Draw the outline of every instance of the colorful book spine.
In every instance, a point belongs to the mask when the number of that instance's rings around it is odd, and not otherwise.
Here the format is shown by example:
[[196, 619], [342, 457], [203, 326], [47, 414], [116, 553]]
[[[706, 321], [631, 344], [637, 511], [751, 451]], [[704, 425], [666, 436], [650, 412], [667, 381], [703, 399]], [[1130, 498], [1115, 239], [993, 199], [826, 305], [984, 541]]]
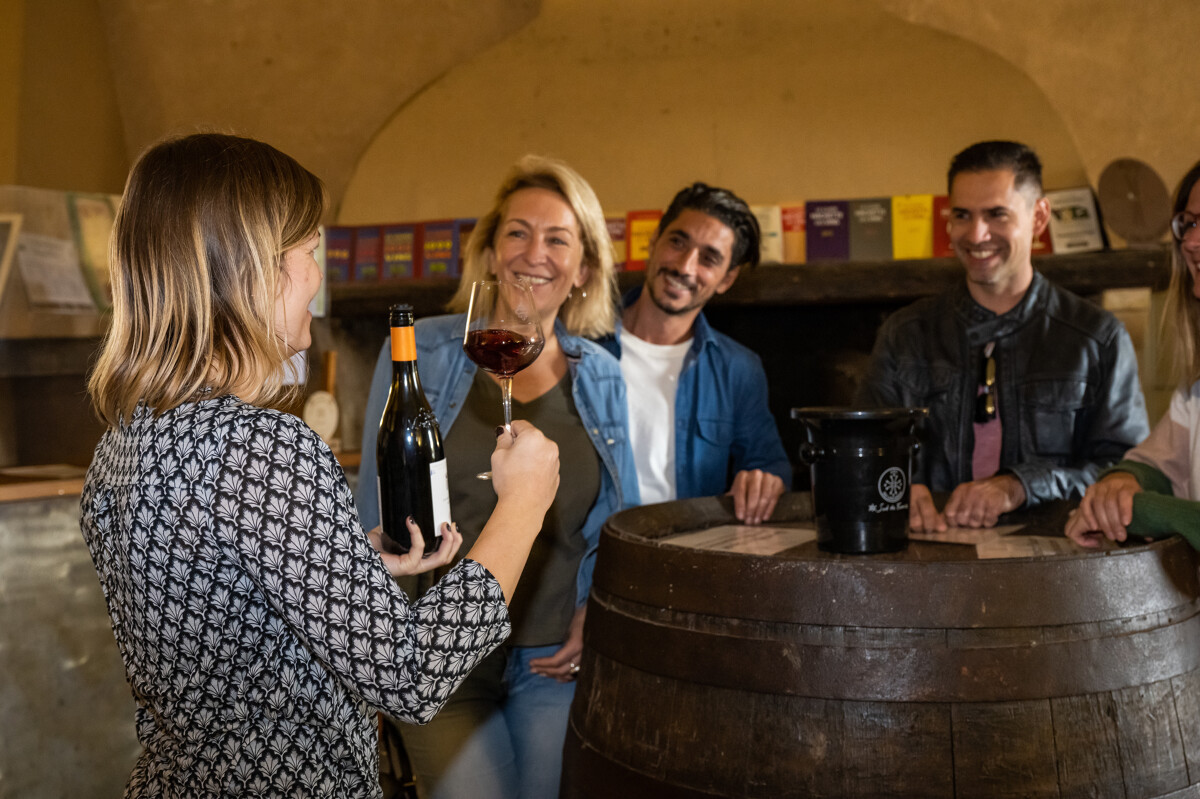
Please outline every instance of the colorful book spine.
[[806, 262], [838, 260], [847, 260], [849, 255], [848, 201], [812, 201], [805, 204], [806, 226]]
[[417, 226], [410, 224], [390, 224], [382, 227], [382, 280], [413, 279], [416, 275], [414, 255], [416, 251], [415, 244]]
[[477, 219], [473, 218], [461, 218], [456, 220], [456, 240], [458, 256], [458, 270], [456, 274], [462, 276], [465, 264], [465, 259], [467, 254], [470, 237], [477, 223]]
[[929, 194], [892, 196], [893, 258], [897, 260], [931, 258], [933, 251], [933, 195]]
[[949, 232], [950, 212], [949, 197], [945, 195], [933, 196], [932, 257], [952, 257], [954, 253], [950, 240]]
[[758, 220], [760, 231], [760, 261], [766, 263], [780, 263], [784, 261], [783, 248], [783, 238], [781, 207], [777, 205], [751, 205], [750, 209]]
[[626, 232], [626, 217], [622, 216], [606, 217], [606, 226], [612, 245], [614, 268], [619, 271], [625, 269], [627, 251]]
[[426, 221], [423, 225], [422, 277], [454, 277], [458, 275], [457, 227], [455, 220]]
[[352, 255], [354, 247], [355, 231], [353, 227], [332, 226], [325, 229], [325, 269], [329, 284], [342, 284], [350, 282], [351, 274]]
[[849, 258], [855, 261], [886, 261], [892, 258], [891, 198], [882, 198], [858, 199], [849, 201], [848, 211], [849, 219]]
[[790, 264], [802, 264], [806, 262], [806, 230], [805, 207], [803, 203], [795, 203], [781, 206], [781, 221], [783, 248], [783, 262]]
[[381, 273], [381, 228], [377, 226], [358, 226], [355, 232], [352, 278], [352, 282], [379, 282]]
[[640, 271], [645, 269], [649, 253], [650, 243], [657, 229], [658, 223], [662, 216], [662, 212], [658, 210], [630, 211], [626, 217], [626, 239], [627, 245], [625, 271]]

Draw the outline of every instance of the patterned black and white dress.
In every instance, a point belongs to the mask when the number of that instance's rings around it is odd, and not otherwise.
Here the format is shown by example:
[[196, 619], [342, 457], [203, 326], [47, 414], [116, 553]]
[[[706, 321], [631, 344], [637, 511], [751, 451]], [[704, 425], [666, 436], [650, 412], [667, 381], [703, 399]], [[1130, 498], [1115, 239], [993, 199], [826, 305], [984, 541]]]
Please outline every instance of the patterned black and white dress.
[[362, 530], [342, 469], [320, 438], [297, 418], [225, 397], [187, 404], [157, 417], [140, 407], [129, 424], [104, 434], [88, 473], [82, 498], [82, 531], [94, 560], [137, 707], [137, 731], [144, 750], [130, 778], [125, 796], [373, 797], [380, 794], [373, 708], [416, 723], [430, 719], [465, 675], [510, 632], [509, 619], [498, 582], [479, 564], [465, 560], [417, 602], [410, 604], [383, 567]]

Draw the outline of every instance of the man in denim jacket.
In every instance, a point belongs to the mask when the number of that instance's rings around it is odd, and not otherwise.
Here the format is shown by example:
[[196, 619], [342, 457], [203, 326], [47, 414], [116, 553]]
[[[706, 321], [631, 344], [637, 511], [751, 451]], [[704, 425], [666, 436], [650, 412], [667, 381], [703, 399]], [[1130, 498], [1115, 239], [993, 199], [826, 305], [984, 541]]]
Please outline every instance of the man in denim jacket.
[[701, 311], [709, 299], [730, 289], [742, 267], [753, 268], [759, 260], [759, 225], [744, 201], [727, 190], [696, 183], [678, 192], [664, 215], [650, 244], [644, 286], [630, 292], [615, 334], [599, 342], [619, 358], [628, 389], [631, 435], [642, 503], [731, 493], [737, 519], [753, 525], [769, 518], [781, 493], [790, 486], [791, 469], [767, 401], [767, 380], [758, 355], [710, 327]]
[[[1122, 324], [1107, 312], [1050, 283], [1032, 268], [1032, 243], [1049, 222], [1050, 206], [1042, 191], [1040, 161], [1031, 149], [1015, 142], [991, 141], [974, 144], [954, 157], [948, 175], [951, 215], [947, 228], [953, 249], [965, 268], [965, 281], [943, 295], [922, 299], [890, 316], [880, 331], [857, 402], [865, 407], [918, 406], [929, 408], [929, 419], [912, 486], [909, 521], [914, 530], [994, 526], [1000, 514], [1049, 500], [1079, 497], [1098, 474], [1149, 433], [1133, 345]], [[940, 514], [929, 491], [952, 492]]]

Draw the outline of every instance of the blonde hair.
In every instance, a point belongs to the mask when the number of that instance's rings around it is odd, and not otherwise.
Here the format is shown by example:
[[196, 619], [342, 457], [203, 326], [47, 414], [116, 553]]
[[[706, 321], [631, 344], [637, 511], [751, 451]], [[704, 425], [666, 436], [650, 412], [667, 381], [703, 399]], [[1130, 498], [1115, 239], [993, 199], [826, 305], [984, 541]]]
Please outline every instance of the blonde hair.
[[247, 402], [266, 404], [285, 396], [284, 365], [291, 351], [277, 332], [276, 299], [280, 290], [284, 252], [309, 238], [317, 230], [326, 205], [323, 183], [290, 157], [264, 143], [231, 135], [203, 133], [165, 140], [145, 151], [131, 170], [112, 232], [110, 262], [113, 303], [112, 320], [87, 387], [100, 416], [114, 426], [129, 420], [139, 402], [160, 414], [205, 393], [216, 397], [237, 392]]
[[1200, 301], [1194, 296], [1193, 281], [1180, 250], [1180, 245], [1176, 241], [1172, 255], [1172, 272], [1163, 313], [1161, 334], [1164, 339], [1173, 339], [1172, 372], [1175, 379], [1185, 385], [1190, 385], [1200, 379]]
[[577, 220], [583, 245], [582, 264], [589, 268], [587, 279], [581, 290], [573, 290], [559, 312], [566, 330], [573, 335], [596, 338], [613, 332], [615, 325], [616, 278], [612, 254], [612, 245], [601, 206], [591, 186], [576, 172], [562, 161], [535, 155], [526, 155], [517, 162], [499, 189], [493, 207], [477, 223], [467, 244], [462, 277], [455, 293], [447, 304], [448, 310], [465, 313], [469, 303], [471, 282], [488, 279], [488, 261], [494, 250], [496, 233], [511, 196], [522, 189], [539, 188], [556, 192], [570, 206]]
[[[1182, 253], [1182, 242], [1173, 238], [1171, 276], [1162, 321], [1162, 335], [1164, 340], [1173, 339], [1173, 376], [1181, 383], [1189, 385], [1200, 379], [1200, 302], [1194, 294], [1194, 282]], [[1200, 163], [1196, 163], [1181, 181], [1176, 193], [1172, 214], [1177, 214], [1185, 210], [1192, 190], [1200, 180]]]

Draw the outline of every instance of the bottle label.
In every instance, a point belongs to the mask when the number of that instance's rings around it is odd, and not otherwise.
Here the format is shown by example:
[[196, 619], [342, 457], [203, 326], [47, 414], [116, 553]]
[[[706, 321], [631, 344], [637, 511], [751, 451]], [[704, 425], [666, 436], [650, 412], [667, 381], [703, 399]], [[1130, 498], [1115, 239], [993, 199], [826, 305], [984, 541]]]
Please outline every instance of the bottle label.
[[447, 459], [443, 459], [429, 463], [430, 482], [434, 524], [434, 535], [440, 538], [442, 523], [451, 521], [447, 471]]
[[392, 361], [410, 362], [416, 360], [416, 353], [414, 328], [410, 326], [394, 327], [390, 328]]

